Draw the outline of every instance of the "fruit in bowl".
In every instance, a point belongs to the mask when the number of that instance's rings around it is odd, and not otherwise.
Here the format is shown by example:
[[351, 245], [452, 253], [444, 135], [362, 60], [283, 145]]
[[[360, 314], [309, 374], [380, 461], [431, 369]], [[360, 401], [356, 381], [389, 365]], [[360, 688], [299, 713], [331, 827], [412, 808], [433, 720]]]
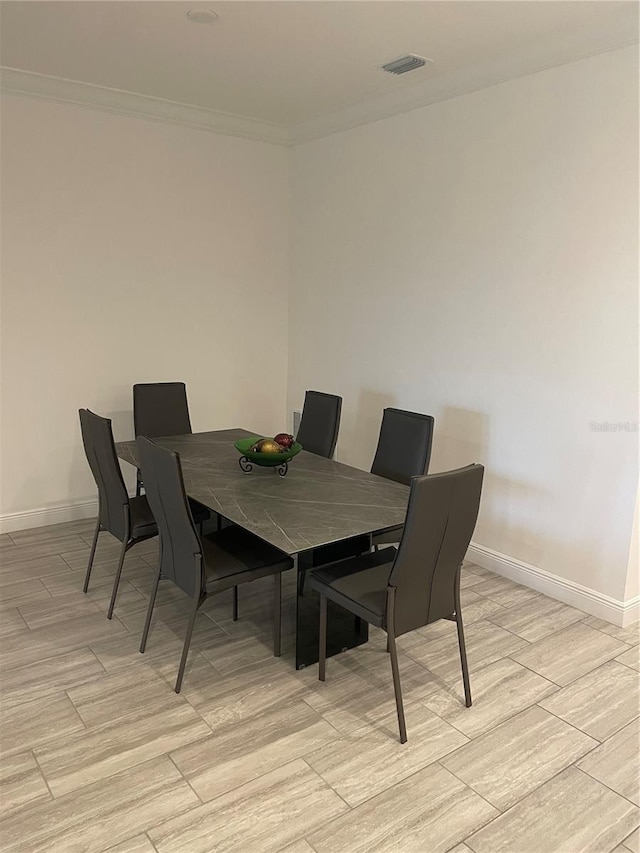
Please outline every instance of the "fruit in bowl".
[[256, 442], [250, 449], [253, 453], [283, 453], [287, 448], [285, 448], [274, 439], [268, 438], [262, 438]]
[[279, 445], [287, 450], [291, 448], [295, 442], [294, 436], [290, 434], [280, 433], [275, 436], [273, 440]]
[[244, 473], [248, 473], [252, 470], [253, 464], [263, 467], [275, 467], [280, 476], [284, 476], [287, 472], [288, 464], [303, 448], [301, 444], [294, 441], [290, 447], [286, 448], [271, 438], [253, 436], [242, 438], [234, 442], [235, 447], [241, 455], [239, 462], [240, 466]]

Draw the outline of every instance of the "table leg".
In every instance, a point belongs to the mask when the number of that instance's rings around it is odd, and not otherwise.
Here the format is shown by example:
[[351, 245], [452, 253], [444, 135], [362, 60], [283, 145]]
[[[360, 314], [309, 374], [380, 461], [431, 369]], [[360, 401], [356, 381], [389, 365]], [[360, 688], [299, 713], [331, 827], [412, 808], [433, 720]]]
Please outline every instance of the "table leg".
[[[317, 663], [319, 659], [319, 632], [320, 596], [306, 583], [304, 595], [297, 595], [296, 623], [296, 656], [295, 665], [297, 669]], [[327, 657], [335, 655], [368, 641], [368, 624], [332, 602], [328, 600]], [[311, 568], [311, 555], [303, 553], [296, 558], [297, 570]]]

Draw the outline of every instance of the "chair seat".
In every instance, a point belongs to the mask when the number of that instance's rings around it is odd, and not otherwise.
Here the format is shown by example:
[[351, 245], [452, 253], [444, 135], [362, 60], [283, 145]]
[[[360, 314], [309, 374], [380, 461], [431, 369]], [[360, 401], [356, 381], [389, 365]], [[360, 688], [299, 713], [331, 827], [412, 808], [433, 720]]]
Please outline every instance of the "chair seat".
[[237, 526], [230, 526], [202, 538], [203, 554], [206, 570], [207, 588], [208, 592], [219, 592], [250, 580], [254, 580], [293, 568], [293, 560], [281, 551], [265, 542], [249, 532]]
[[[132, 539], [138, 540], [155, 536], [158, 532], [156, 523], [148, 503], [147, 496], [143, 496], [133, 497], [129, 499], [131, 526], [130, 534]], [[190, 507], [195, 522], [199, 523], [209, 518], [209, 511], [202, 505], [195, 501], [189, 500]]]
[[310, 586], [315, 590], [371, 624], [382, 627], [385, 619], [386, 597], [389, 575], [397, 552], [393, 547], [335, 563], [312, 571], [309, 576]]
[[373, 533], [371, 540], [373, 545], [394, 544], [399, 543], [402, 537], [404, 525], [397, 525], [397, 526], [384, 530]]
[[132, 539], [140, 539], [150, 537], [157, 535], [157, 526], [146, 497], [147, 496], [131, 497], [129, 501], [131, 525], [130, 534]]

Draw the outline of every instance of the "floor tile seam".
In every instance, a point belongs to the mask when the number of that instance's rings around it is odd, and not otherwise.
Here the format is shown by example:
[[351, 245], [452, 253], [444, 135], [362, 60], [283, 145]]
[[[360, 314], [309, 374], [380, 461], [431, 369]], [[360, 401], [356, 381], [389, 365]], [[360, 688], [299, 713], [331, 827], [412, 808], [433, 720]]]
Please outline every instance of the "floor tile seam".
[[[555, 681], [549, 677], [538, 672], [527, 665], [517, 660], [512, 655], [515, 653], [511, 653], [505, 658], [525, 669], [537, 677], [543, 679], [558, 689], [553, 693], [557, 692], [568, 685], [562, 685]], [[583, 673], [584, 676], [589, 673]], [[603, 665], [601, 663], [597, 666]], [[581, 674], [578, 678], [582, 677]], [[553, 695], [551, 692], [549, 695]]]
[[[639, 822], [637, 826], [640, 826], [640, 806], [632, 801], [625, 795], [614, 789], [608, 784], [599, 779], [586, 770], [578, 766], [577, 762], [571, 765], [576, 769], [614, 794], [623, 799], [633, 807], [638, 813]], [[578, 759], [579, 763], [582, 759]], [[619, 842], [621, 845], [622, 841]]]
[[157, 850], [150, 840], [146, 831], [141, 833], [136, 829], [133, 835], [127, 837], [119, 840], [116, 844], [113, 844], [105, 848], [101, 848], [100, 853], [109, 853], [121, 845], [136, 838], [140, 837], [144, 837], [148, 840], [151, 845], [152, 849], [157, 852]]
[[[103, 671], [87, 678], [70, 688], [55, 688], [52, 693], [46, 693], [43, 695], [35, 698], [31, 697], [26, 697], [22, 701], [18, 701], [9, 706], [11, 708], [20, 706], [28, 703], [32, 701], [39, 701], [57, 693], [64, 693], [77, 711], [77, 705], [68, 694], [68, 691], [100, 679], [110, 674], [99, 660], [90, 646], [86, 646], [70, 650], [54, 657], [45, 659], [41, 662], [54, 660], [58, 657], [63, 657], [67, 654], [78, 652], [87, 651], [94, 657], [97, 663]], [[25, 669], [30, 667], [34, 664], [27, 664], [23, 666], [0, 670], [0, 677], [12, 671], [12, 669]], [[0, 693], [0, 703], [3, 701]]]
[[[444, 758], [448, 757], [443, 755], [437, 762], [442, 768], [444, 770], [455, 778], [466, 788], [470, 790], [491, 807], [499, 813], [488, 819], [482, 826], [486, 825], [505, 813], [506, 809], [502, 809], [493, 803], [477, 790], [472, 785], [461, 778], [453, 771], [441, 763]], [[467, 834], [466, 838], [483, 827], [478, 827]], [[456, 843], [463, 843], [463, 839], [462, 839]]]
[[[63, 554], [59, 554], [60, 559], [68, 566], [68, 570], [74, 572], [78, 572], [82, 571], [86, 572], [86, 565], [82, 568], [74, 567], [70, 564], [68, 560], [66, 560]], [[96, 564], [95, 561], [92, 567], [92, 570], [98, 566]], [[65, 551], [65, 553], [76, 553], [74, 552], [69, 552]], [[86, 545], [83, 547], [87, 547]]]
[[[189, 780], [180, 769], [177, 765], [172, 756], [170, 752], [166, 752], [166, 757], [175, 768], [178, 773], [194, 794], [198, 800], [200, 805], [204, 805], [212, 800], [203, 800], [191, 784]], [[199, 805], [195, 805], [194, 808], [199, 808]], [[154, 847], [155, 850], [155, 844]]]
[[[315, 708], [307, 701], [307, 697], [302, 696], [301, 699], [309, 708], [319, 714], [320, 718], [326, 723], [333, 728], [339, 737], [345, 737], [352, 733], [350, 732], [348, 733], [339, 729], [328, 720], [325, 715], [325, 712], [320, 712]], [[340, 710], [339, 708], [335, 708], [336, 712]]]
[[[517, 660], [512, 656], [522, 650], [511, 653], [507, 656], [516, 663], [528, 669], [539, 677], [543, 678], [548, 681], [556, 685], [561, 689], [565, 688], [573, 684], [581, 678], [591, 674], [602, 666], [613, 661], [619, 663], [623, 663], [616, 660], [616, 656], [626, 653], [632, 646], [621, 652], [616, 652], [615, 655], [599, 662], [593, 668], [581, 673], [562, 684], [554, 681], [547, 675], [543, 675], [520, 661]], [[632, 669], [634, 667], [626, 667]], [[610, 637], [610, 639], [615, 639]]]
[[[439, 762], [448, 755], [467, 744], [460, 744], [437, 758], [431, 759], [426, 763], [414, 769], [408, 774], [382, 790], [375, 793], [363, 800], [352, 806], [336, 791], [338, 795], [349, 807], [352, 810], [356, 809], [378, 796], [385, 794], [398, 785], [405, 782], [412, 777]], [[324, 777], [320, 772], [311, 767], [311, 768], [332, 790], [336, 790]], [[403, 745], [397, 739], [397, 744], [398, 748], [403, 749]], [[353, 737], [356, 732], [353, 732], [342, 737]], [[308, 764], [307, 755], [301, 758]], [[420, 704], [418, 701], [411, 704]], [[467, 743], [471, 742], [467, 737]]]
[[[185, 700], [181, 704], [171, 705], [163, 707], [166, 700], [162, 696], [145, 704], [143, 710], [135, 709], [129, 709], [121, 713], [116, 712], [115, 716], [110, 717], [100, 722], [89, 724], [84, 722], [85, 733], [94, 734], [103, 727], [117, 723], [129, 722], [133, 718], [143, 719], [158, 713], [170, 712], [185, 706], [185, 702], [197, 715], [197, 711], [182, 696], [181, 698]], [[80, 713], [76, 705], [67, 693], [69, 700], [80, 717]], [[198, 713], [198, 718], [203, 722], [208, 725], [202, 718]], [[69, 736], [77, 733], [70, 731]], [[189, 725], [188, 720], [183, 726]]]
[[[45, 774], [37, 755], [36, 754], [33, 748], [30, 751], [36, 763], [39, 772], [49, 792], [52, 802], [60, 797], [56, 797], [51, 788], [48, 780]], [[30, 804], [26, 804], [27, 807]]]
[[[0, 666], [0, 676], [4, 675], [15, 670], [33, 666], [35, 664], [41, 664], [55, 659], [79, 650], [84, 646], [70, 646], [72, 647], [67, 647], [55, 654], [48, 657], [42, 657], [35, 661], [20, 662], [16, 665], [7, 665], [3, 662]], [[62, 689], [57, 692], [63, 692]]]
[[[52, 574], [35, 575], [28, 578], [20, 577], [15, 569], [19, 569], [21, 564], [16, 564], [4, 572], [0, 564], [0, 587], [5, 587], [22, 582], [27, 583], [35, 581], [42, 583], [43, 587], [52, 598], [54, 598], [42, 580], [61, 575], [67, 576], [71, 573], [71, 569], [64, 560], [60, 568], [62, 570]], [[9, 601], [5, 598], [5, 602]]]
[[343, 796], [314, 768], [308, 763], [306, 755], [300, 758], [311, 772], [329, 789], [344, 803], [348, 810], [348, 812], [344, 812], [328, 821], [325, 821], [318, 829], [322, 828], [323, 829], [330, 824], [341, 817], [345, 814], [354, 810], [357, 806], [351, 806]]
[[[477, 666], [469, 665], [469, 672], [470, 676], [475, 674], [483, 670], [492, 665], [504, 660], [511, 660], [515, 663], [520, 663], [514, 660], [511, 656], [514, 652], [502, 656], [494, 658], [490, 655], [490, 660], [484, 660]], [[435, 678], [437, 678], [441, 681], [441, 677], [427, 667], [422, 663], [411, 656], [412, 649], [409, 649], [403, 652], [403, 654], [410, 658], [412, 662], [421, 665], [425, 669]], [[539, 673], [534, 673], [539, 677], [544, 677], [548, 681], [552, 680], [540, 675]], [[526, 647], [521, 647], [521, 649], [516, 650], [516, 652], [524, 649]], [[467, 656], [469, 655], [469, 651], [467, 646]], [[462, 675], [460, 671], [459, 677], [462, 679]], [[443, 682], [445, 687], [450, 686]], [[524, 667], [526, 665], [519, 664]], [[534, 672], [533, 670], [530, 671]]]
[[[527, 646], [523, 646], [517, 651], [521, 651], [525, 649], [529, 646], [533, 645], [533, 642], [525, 639], [515, 632], [510, 629], [492, 622], [489, 614], [488, 616], [484, 617], [483, 616], [484, 621], [490, 622], [492, 626], [497, 627], [527, 644]], [[470, 624], [478, 624], [476, 622]], [[483, 620], [477, 620], [478, 622]], [[462, 615], [464, 616], [464, 612]]]
[[[578, 767], [576, 762], [573, 762], [568, 765], [557, 772], [546, 780], [540, 784], [535, 786], [535, 787], [516, 802], [503, 811], [504, 810], [499, 810], [501, 815], [498, 815], [478, 829], [475, 829], [464, 838], [464, 843], [467, 843], [467, 841], [471, 836], [480, 831], [486, 826], [492, 822], [507, 814], [529, 796], [539, 790], [545, 785], [551, 782], [571, 767], [573, 767], [585, 775], [590, 776], [593, 780], [607, 788], [613, 792], [611, 793], [617, 794], [628, 802], [637, 809], [638, 807], [626, 798], [619, 794], [608, 786], [591, 776], [580, 768]], [[474, 852], [475, 853], [475, 848], [468, 844]], [[581, 758], [576, 760], [581, 761]], [[498, 808], [496, 805], [494, 808]], [[453, 850], [455, 848], [455, 844], [454, 846]]]
[[[25, 701], [16, 703], [3, 710], [6, 710], [21, 707], [28, 704], [42, 701], [46, 699], [51, 700], [55, 697], [61, 697], [63, 696], [68, 700], [81, 723], [83, 728], [86, 729], [84, 722], [78, 713], [76, 708], [65, 689], [60, 688], [47, 695], [32, 698], [27, 698]], [[48, 743], [50, 741], [46, 740], [42, 744]], [[58, 735], [54, 735], [51, 739], [55, 738]], [[32, 749], [32, 747], [27, 747], [27, 749]]]
[[[302, 835], [292, 840], [287, 842], [284, 847], [280, 848], [276, 853], [285, 853], [289, 847], [297, 843], [302, 842], [307, 844], [313, 852], [313, 853], [317, 853], [316, 848], [311, 844], [306, 836]], [[319, 827], [319, 828], [312, 830], [312, 832], [318, 831], [323, 827]]]
[[200, 803], [193, 807], [198, 809], [202, 806], [208, 806], [214, 803], [218, 800], [247, 785], [255, 783], [267, 775], [297, 762], [302, 761], [313, 774], [318, 777], [323, 784], [338, 796], [348, 807], [348, 805], [343, 799], [323, 777], [315, 770], [311, 767], [303, 757], [289, 758], [285, 759], [283, 763], [269, 769], [253, 778], [241, 782], [209, 799], [203, 800], [195, 791], [188, 779], [177, 766], [169, 753], [165, 754], [176, 768], [180, 775], [197, 797]]
[[[60, 559], [64, 564], [66, 561], [62, 555], [64, 553], [70, 554], [88, 547], [82, 543], [81, 548], [75, 547], [69, 548], [65, 546], [64, 551], [52, 550], [48, 553], [38, 553], [40, 546], [31, 544], [18, 544], [13, 546], [24, 553], [15, 553], [12, 557], [7, 556], [5, 551], [0, 551], [0, 565], [8, 573], [14, 570], [19, 570], [20, 566], [26, 562], [44, 561]], [[28, 554], [28, 549], [32, 549], [32, 553]]]
[[[499, 720], [476, 734], [471, 735], [457, 728], [455, 723], [442, 716], [435, 710], [426, 705], [426, 700], [418, 700], [426, 708], [434, 713], [443, 721], [447, 723], [468, 738], [468, 742], [472, 742], [493, 731], [501, 725], [510, 721], [516, 716], [528, 710], [538, 703], [534, 702], [524, 708], [515, 709], [512, 714]], [[467, 744], [462, 744], [455, 749], [462, 749]]]
[[640, 706], [638, 712], [630, 719], [624, 723], [618, 728], [610, 734], [603, 740], [599, 741], [601, 745], [606, 743], [612, 738], [621, 732], [625, 728], [629, 726], [639, 720], [640, 716]]
[[[61, 618], [47, 622], [44, 616], [45, 621], [36, 622], [34, 625], [29, 625], [26, 618], [19, 608], [22, 606], [28, 607], [30, 603], [15, 605], [30, 631], [35, 631], [41, 628], [49, 628], [77, 618], [83, 618], [83, 616], [93, 616], [94, 612], [99, 615], [102, 612], [99, 605], [93, 600], [88, 599], [75, 602], [70, 602], [71, 605], [80, 607], [89, 604], [93, 604], [96, 610], [85, 614], [81, 612], [77, 614], [72, 613], [68, 616], [63, 614]], [[42, 604], [42, 600], [31, 603]], [[49, 607], [50, 601], [45, 599], [46, 603]], [[51, 596], [52, 601], [55, 601], [55, 597]]]
[[[491, 595], [501, 595], [501, 593], [487, 594], [476, 590], [476, 585], [468, 588], [475, 592], [482, 597], [490, 601], [503, 607], [508, 610], [517, 607], [522, 606], [528, 599], [523, 602], [519, 602], [518, 604], [514, 604], [506, 605], [499, 601]], [[519, 585], [520, 588], [524, 589], [531, 590], [531, 588]], [[513, 595], [517, 591], [511, 591]]]
[[[394, 713], [392, 709], [387, 713], [378, 718], [371, 721], [362, 721], [361, 725], [356, 725], [356, 727], [348, 732], [342, 731], [335, 726], [323, 716], [326, 712], [320, 712], [306, 701], [304, 696], [302, 699], [321, 719], [332, 727], [338, 734], [340, 738], [357, 738], [361, 732], [363, 737], [367, 730], [372, 728], [383, 720], [385, 716], [390, 716]], [[418, 698], [404, 703], [405, 712], [413, 706], [422, 704]], [[333, 710], [340, 712], [342, 706], [334, 706], [328, 710]]]
[[[614, 658], [615, 662], [621, 664], [632, 671], [638, 673], [639, 671], [634, 666], [623, 661], [619, 660], [616, 658]], [[626, 654], [626, 652], [622, 652], [621, 654]], [[635, 649], [635, 646], [630, 647]]]
[[20, 610], [19, 606], [15, 605], [17, 606], [15, 608], [20, 618], [28, 630], [32, 630], [28, 624], [24, 616]]
[[542, 636], [534, 640], [528, 640], [516, 631], [498, 623], [494, 622], [492, 618], [496, 614], [490, 614], [483, 618], [500, 628], [509, 632], [532, 645], [537, 642], [543, 641], [574, 625], [582, 622], [582, 619], [578, 619], [571, 623], [555, 628]]
[[[605, 636], [611, 639], [617, 639], [614, 634], [611, 634], [599, 628], [592, 625], [586, 625], [589, 627], [600, 632]], [[632, 648], [640, 644], [640, 637], [638, 643], [634, 642], [629, 644], [626, 640], [620, 640], [618, 641], [631, 646]], [[596, 618], [589, 614], [586, 614], [584, 618], [578, 621], [585, 622], [589, 619]], [[613, 623], [607, 623], [616, 628], [620, 628], [621, 630], [625, 630], [622, 626], [618, 626]], [[632, 627], [632, 626], [627, 626], [627, 628]]]
[[[64, 788], [58, 795], [54, 794], [49, 785], [48, 781], [36, 755], [35, 757], [39, 767], [55, 800], [81, 793], [85, 788], [102, 784], [108, 783], [120, 774], [131, 772], [145, 764], [165, 758], [171, 760], [168, 752], [154, 754], [150, 757], [144, 757], [139, 760], [135, 760], [131, 763], [127, 763], [122, 767], [108, 768], [106, 774], [93, 779], [87, 783], [69, 788]], [[129, 754], [132, 754], [133, 750], [129, 749], [114, 752], [111, 757], [116, 758]], [[83, 764], [76, 772], [84, 771], [93, 766], [99, 765], [103, 762], [98, 761], [90, 764]], [[62, 778], [64, 779], [67, 766], [62, 768]], [[181, 776], [188, 784], [188, 781], [181, 772]], [[201, 797], [197, 798], [202, 803]], [[197, 741], [192, 741], [189, 743], [194, 743]], [[43, 746], [51, 745], [48, 743]], [[193, 790], [190, 784], [189, 788]]]
[[36, 546], [41, 543], [52, 543], [58, 540], [63, 540], [72, 536], [83, 538], [83, 534], [79, 533], [68, 532], [57, 535], [53, 534], [49, 536], [36, 536], [35, 540], [29, 542], [27, 541], [14, 538], [16, 534], [24, 532], [27, 529], [34, 531], [41, 529], [42, 528], [33, 527], [32, 528], [26, 528], [20, 531], [12, 531], [7, 534], [13, 544], [18, 547], [22, 545], [29, 546]]
[[[591, 738], [597, 742], [585, 755], [595, 749], [604, 742], [604, 741], [585, 731], [575, 724], [565, 719], [553, 711], [546, 708], [540, 704], [543, 701], [549, 697], [544, 697], [544, 699], [539, 700], [536, 704], [540, 709], [549, 714], [562, 723], [570, 727], [581, 734]], [[549, 694], [550, 697], [556, 694]], [[624, 725], [620, 727], [624, 729]]]
[[[486, 800], [502, 814], [506, 813], [528, 796], [538, 790], [544, 785], [550, 782], [562, 773], [568, 768], [574, 766], [593, 750], [598, 748], [599, 744], [597, 744], [573, 761], [567, 764], [555, 772], [548, 778], [537, 784], [514, 802], [510, 805], [503, 809], [497, 805]], [[469, 782], [464, 783], [478, 793], [481, 797], [482, 796]], [[455, 772], [445, 767], [450, 772], [458, 778], [459, 778]], [[465, 781], [461, 779], [459, 781]], [[483, 799], [487, 799], [485, 796]]]
[[152, 842], [147, 829], [143, 834], [143, 835], [148, 841], [151, 846], [152, 849], [158, 853], [158, 849], [153, 842]]

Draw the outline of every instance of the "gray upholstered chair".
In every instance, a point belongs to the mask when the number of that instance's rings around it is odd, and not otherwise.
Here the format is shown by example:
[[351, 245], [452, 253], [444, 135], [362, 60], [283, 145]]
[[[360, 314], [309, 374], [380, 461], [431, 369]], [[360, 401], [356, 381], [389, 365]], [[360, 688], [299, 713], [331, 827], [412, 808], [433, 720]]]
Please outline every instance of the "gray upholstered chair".
[[197, 611], [208, 596], [269, 575], [274, 577], [274, 655], [279, 657], [281, 646], [281, 572], [293, 567], [293, 559], [242, 528], [235, 526], [225, 528], [206, 537], [199, 537], [190, 509], [184, 486], [179, 455], [143, 437], [137, 437], [138, 458], [150, 507], [158, 524], [160, 543], [159, 563], [154, 588], [150, 599], [140, 647], [141, 653], [145, 650], [159, 582], [161, 578], [170, 580], [192, 599], [193, 605], [186, 633], [175, 689], [176, 694], [180, 692]]
[[[111, 598], [108, 610], [108, 619], [112, 617], [126, 554], [135, 544], [158, 535], [157, 527], [146, 497], [140, 496], [129, 498], [123, 479], [114, 444], [111, 421], [84, 408], [79, 413], [83, 443], [86, 456], [98, 489], [98, 516], [83, 586], [84, 593], [88, 590], [99, 534], [103, 531], [111, 533], [122, 545], [117, 566]], [[208, 512], [195, 503], [192, 508], [197, 521], [201, 522], [208, 516]]]
[[320, 594], [319, 679], [325, 681], [326, 654], [327, 600], [331, 600], [357, 616], [387, 632], [401, 743], [407, 740], [396, 646], [396, 637], [441, 619], [456, 621], [466, 705], [472, 704], [467, 663], [460, 600], [460, 570], [474, 530], [478, 514], [484, 469], [481, 465], [475, 464], [455, 471], [413, 478], [404, 530], [399, 549], [387, 548], [313, 570], [309, 575], [309, 585]]
[[79, 413], [83, 443], [86, 456], [98, 489], [98, 516], [82, 591], [87, 592], [100, 531], [108, 531], [122, 543], [107, 618], [112, 617], [126, 553], [137, 543], [157, 535], [157, 527], [145, 496], [129, 498], [115, 450], [111, 421], [85, 409], [80, 409]]
[[306, 391], [305, 398], [301, 420], [296, 439], [306, 451], [331, 459], [334, 453], [337, 440], [340, 422], [342, 401], [341, 397], [316, 391]]
[[[435, 419], [431, 416], [407, 411], [395, 408], [384, 408], [377, 447], [370, 473], [410, 486], [412, 476], [427, 474], [430, 459]], [[402, 535], [402, 525], [372, 534], [372, 544], [375, 549], [384, 544], [398, 543]]]
[[[413, 476], [427, 473], [430, 458], [433, 434], [434, 417], [393, 408], [384, 409], [377, 447], [370, 473], [390, 479], [408, 486]], [[299, 559], [298, 591], [300, 595], [304, 594], [306, 571], [310, 568], [366, 551], [372, 546], [377, 550], [380, 545], [398, 543], [402, 535], [402, 525], [374, 533], [371, 537], [361, 537], [327, 548], [316, 549], [312, 556], [306, 557], [308, 565]]]

